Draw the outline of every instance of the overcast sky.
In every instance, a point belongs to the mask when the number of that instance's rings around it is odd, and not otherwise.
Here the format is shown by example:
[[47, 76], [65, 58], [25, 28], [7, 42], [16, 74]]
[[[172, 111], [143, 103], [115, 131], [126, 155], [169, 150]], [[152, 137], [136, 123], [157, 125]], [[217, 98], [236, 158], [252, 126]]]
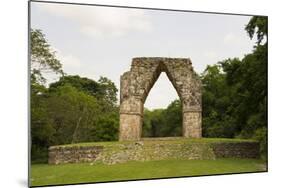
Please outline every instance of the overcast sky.
[[[242, 58], [246, 54], [251, 52], [254, 44], [247, 35], [244, 28], [251, 17], [247, 16], [227, 15], [170, 11], [148, 10], [120, 8], [45, 3], [31, 2], [31, 27], [34, 29], [41, 29], [52, 47], [57, 51], [57, 56], [63, 65], [63, 69], [67, 74], [84, 76], [96, 80], [101, 76], [107, 77], [113, 81], [119, 90], [120, 86], [120, 75], [129, 70], [132, 57], [181, 57], [190, 58], [197, 73], [202, 73], [208, 64], [213, 64], [224, 59], [236, 57]], [[146, 101], [145, 106], [150, 109], [161, 108], [166, 108], [169, 103], [178, 97], [176, 92], [165, 73], [162, 73], [152, 89]]]

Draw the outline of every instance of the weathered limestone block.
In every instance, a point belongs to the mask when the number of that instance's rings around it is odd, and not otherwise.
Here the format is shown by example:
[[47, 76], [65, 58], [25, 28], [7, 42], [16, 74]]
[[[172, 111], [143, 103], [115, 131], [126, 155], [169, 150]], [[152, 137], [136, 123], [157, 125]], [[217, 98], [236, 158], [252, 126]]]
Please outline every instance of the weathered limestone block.
[[51, 146], [49, 149], [49, 154], [48, 163], [51, 164], [58, 164], [69, 163], [88, 162], [93, 162], [97, 159], [98, 155], [102, 152], [103, 148], [103, 146], [77, 146], [70, 147], [58, 146]]
[[142, 119], [141, 115], [137, 114], [120, 114], [120, 124], [121, 124], [119, 132], [123, 134], [121, 134], [119, 135], [119, 139], [120, 141], [131, 140], [139, 140], [141, 137], [142, 123]]
[[201, 138], [202, 134], [201, 123], [201, 111], [190, 111], [188, 112], [183, 112], [183, 135], [184, 137], [193, 138]]
[[135, 114], [142, 115], [143, 107], [143, 102], [139, 99], [135, 97], [132, 97], [127, 99], [122, 102], [122, 105], [120, 105], [120, 113], [123, 114]]
[[197, 138], [201, 138], [201, 82], [197, 75], [193, 70], [190, 59], [182, 58], [169, 58], [155, 57], [147, 58], [144, 57], [140, 58], [133, 58], [130, 71], [124, 73], [121, 77], [120, 84], [121, 84], [120, 91], [120, 127], [119, 140], [139, 140], [141, 135], [142, 120], [143, 114], [143, 106], [148, 95], [151, 89], [161, 73], [161, 72], [165, 72], [178, 94], [182, 102], [183, 114], [183, 136], [188, 137]]

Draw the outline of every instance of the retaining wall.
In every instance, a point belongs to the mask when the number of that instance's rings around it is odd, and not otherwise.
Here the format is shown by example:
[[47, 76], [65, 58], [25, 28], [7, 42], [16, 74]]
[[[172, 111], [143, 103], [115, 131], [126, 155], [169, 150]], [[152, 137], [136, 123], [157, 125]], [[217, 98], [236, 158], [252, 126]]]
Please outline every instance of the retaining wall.
[[49, 164], [56, 164], [85, 162], [111, 164], [120, 163], [131, 161], [143, 161], [154, 160], [177, 159], [209, 159], [214, 160], [217, 158], [259, 158], [259, 143], [254, 141], [237, 141], [229, 139], [224, 141], [220, 141], [204, 139], [191, 140], [187, 139], [177, 139], [175, 140], [148, 140], [133, 142], [135, 141], [117, 142], [110, 142], [78, 144], [71, 145], [53, 146], [49, 148]]

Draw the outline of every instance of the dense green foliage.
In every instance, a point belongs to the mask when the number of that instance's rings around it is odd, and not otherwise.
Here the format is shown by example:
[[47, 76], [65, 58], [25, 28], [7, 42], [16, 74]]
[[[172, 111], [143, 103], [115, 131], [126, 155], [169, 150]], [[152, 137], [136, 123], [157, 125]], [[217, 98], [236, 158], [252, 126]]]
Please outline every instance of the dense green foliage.
[[217, 174], [251, 172], [266, 171], [266, 166], [263, 161], [255, 159], [218, 159], [216, 160], [165, 160], [157, 161], [135, 162], [131, 162], [120, 164], [110, 165], [98, 164], [92, 165], [88, 163], [76, 164], [52, 165], [43, 164], [31, 166], [31, 185], [34, 186], [66, 184], [93, 182], [118, 181], [123, 180], [145, 179], [173, 177], [190, 176], [196, 176], [212, 174]]
[[182, 112], [181, 103], [179, 100], [175, 100], [166, 108], [168, 109], [158, 109], [151, 111], [147, 109], [144, 110], [144, 117], [142, 137], [158, 137], [177, 136], [181, 136], [182, 134]]
[[[31, 118], [32, 152], [32, 159], [41, 158], [41, 154], [45, 154], [49, 145], [66, 144], [79, 142], [100, 141], [105, 141], [116, 140], [118, 131], [119, 123], [118, 108], [115, 102], [109, 100], [109, 96], [104, 94], [93, 95], [83, 88], [90, 82], [97, 84], [97, 91], [104, 93], [110, 93], [112, 90], [111, 85], [106, 85], [107, 87], [103, 83], [92, 81], [88, 79], [86, 84], [81, 83], [81, 87], [77, 87], [75, 84], [86, 79], [78, 76], [66, 76], [61, 78], [58, 82], [51, 84], [48, 89], [41, 85], [40, 92], [36, 92], [34, 87], [32, 87], [31, 111], [32, 109]], [[60, 83], [64, 80], [73, 80], [73, 84], [70, 82]], [[110, 98], [116, 98], [116, 91]]]
[[203, 118], [203, 137], [223, 137], [230, 138], [234, 137], [236, 126], [234, 122], [233, 118], [228, 112], [230, 105], [231, 101], [230, 95], [231, 91], [228, 87], [225, 78], [225, 74], [221, 73], [221, 69], [217, 64], [212, 66], [208, 66], [202, 75], [202, 79], [203, 89], [202, 94], [203, 110], [202, 114]]
[[259, 140], [261, 144], [261, 152], [265, 158], [267, 155], [267, 65], [267, 17], [253, 17], [246, 27], [246, 30], [252, 39], [256, 33], [257, 37], [257, 44], [254, 48], [252, 53], [245, 55], [243, 59], [240, 60], [236, 58], [224, 60], [213, 66], [208, 66], [202, 76], [203, 88], [203, 136], [210, 137], [229, 137], [254, 138]]

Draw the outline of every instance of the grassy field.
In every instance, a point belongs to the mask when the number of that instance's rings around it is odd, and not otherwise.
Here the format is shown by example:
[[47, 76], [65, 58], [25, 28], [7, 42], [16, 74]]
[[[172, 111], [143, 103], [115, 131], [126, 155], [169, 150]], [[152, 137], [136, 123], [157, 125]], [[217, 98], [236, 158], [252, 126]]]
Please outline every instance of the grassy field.
[[265, 162], [257, 159], [218, 159], [216, 160], [166, 160], [158, 161], [136, 162], [129, 162], [121, 164], [110, 165], [85, 163], [77, 164], [52, 165], [44, 164], [35, 164], [31, 166], [31, 182], [32, 186], [54, 185], [63, 184], [69, 184], [93, 182], [115, 181], [122, 180], [144, 179], [186, 176], [193, 176], [214, 174], [233, 173], [266, 171]]

